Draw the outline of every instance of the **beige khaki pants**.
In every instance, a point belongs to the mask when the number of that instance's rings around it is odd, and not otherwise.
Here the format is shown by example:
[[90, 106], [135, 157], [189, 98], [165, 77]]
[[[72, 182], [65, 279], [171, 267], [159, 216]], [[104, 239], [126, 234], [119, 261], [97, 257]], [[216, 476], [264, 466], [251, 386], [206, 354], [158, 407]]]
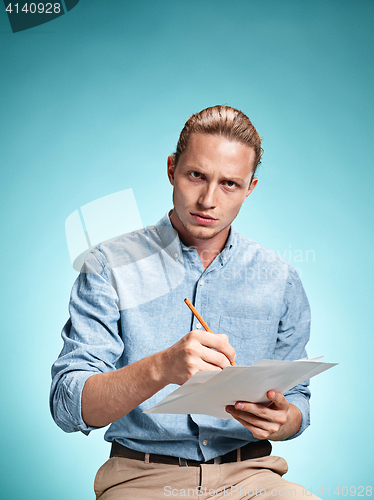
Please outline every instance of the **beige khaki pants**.
[[284, 480], [281, 476], [287, 472], [288, 468], [287, 463], [282, 457], [268, 456], [260, 458], [225, 464], [203, 464], [199, 466], [180, 467], [176, 465], [149, 463], [143, 461], [117, 457], [110, 458], [97, 472], [94, 485], [97, 500], [164, 500], [178, 498], [211, 500], [226, 499], [236, 500], [252, 498], [256, 500], [277, 498], [281, 497], [285, 500], [316, 500], [316, 497], [299, 485]]

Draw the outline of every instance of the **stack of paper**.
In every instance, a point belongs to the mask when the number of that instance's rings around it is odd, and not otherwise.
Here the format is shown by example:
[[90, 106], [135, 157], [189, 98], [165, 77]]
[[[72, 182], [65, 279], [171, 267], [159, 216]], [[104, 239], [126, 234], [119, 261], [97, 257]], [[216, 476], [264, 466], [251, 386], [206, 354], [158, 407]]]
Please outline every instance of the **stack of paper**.
[[220, 371], [202, 371], [195, 374], [184, 384], [150, 409], [144, 411], [144, 413], [157, 414], [204, 414], [223, 419], [234, 418], [224, 410], [227, 405], [234, 405], [236, 401], [245, 401], [264, 404], [269, 404], [269, 400], [266, 395], [268, 391], [272, 389], [284, 393], [298, 384], [336, 365], [338, 363], [325, 363], [320, 361], [322, 357], [292, 361], [272, 360], [262, 360], [251, 366], [230, 366]]

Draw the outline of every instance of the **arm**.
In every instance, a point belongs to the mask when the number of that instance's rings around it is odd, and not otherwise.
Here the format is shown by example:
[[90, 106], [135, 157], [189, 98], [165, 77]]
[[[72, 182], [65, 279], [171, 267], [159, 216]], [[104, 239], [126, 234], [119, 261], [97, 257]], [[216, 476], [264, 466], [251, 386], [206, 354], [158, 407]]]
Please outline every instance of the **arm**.
[[[125, 348], [120, 333], [120, 313], [116, 291], [107, 272], [99, 251], [95, 250], [87, 257], [84, 272], [80, 274], [73, 287], [69, 309], [71, 318], [65, 326], [62, 335], [64, 342], [63, 350], [52, 368], [52, 383], [50, 401], [52, 415], [58, 425], [67, 432], [79, 430], [87, 434], [96, 427], [104, 426], [124, 416], [142, 402], [150, 397], [169, 383], [182, 384], [197, 371], [224, 368], [235, 355], [233, 348], [229, 345], [226, 335], [216, 335], [202, 331], [192, 331], [171, 347], [117, 370], [116, 366]], [[210, 349], [215, 347], [219, 352]]]
[[222, 369], [230, 364], [229, 359], [234, 360], [235, 352], [228, 342], [227, 336], [223, 334], [217, 335], [203, 331], [195, 330], [190, 332], [170, 348], [147, 357], [115, 371], [94, 375], [87, 380], [82, 393], [82, 416], [87, 425], [97, 427], [104, 426], [123, 417], [141, 403], [169, 384], [183, 384], [197, 371]]

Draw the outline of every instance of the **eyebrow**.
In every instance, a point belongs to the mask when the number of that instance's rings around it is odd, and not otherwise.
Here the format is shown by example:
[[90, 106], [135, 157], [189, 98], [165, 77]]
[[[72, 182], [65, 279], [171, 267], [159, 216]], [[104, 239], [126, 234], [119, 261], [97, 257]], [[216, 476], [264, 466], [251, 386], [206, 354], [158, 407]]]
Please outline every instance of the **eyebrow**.
[[245, 183], [245, 181], [243, 179], [239, 178], [229, 177], [231, 178], [226, 178], [224, 179], [229, 180], [235, 182], [239, 184], [241, 183]]

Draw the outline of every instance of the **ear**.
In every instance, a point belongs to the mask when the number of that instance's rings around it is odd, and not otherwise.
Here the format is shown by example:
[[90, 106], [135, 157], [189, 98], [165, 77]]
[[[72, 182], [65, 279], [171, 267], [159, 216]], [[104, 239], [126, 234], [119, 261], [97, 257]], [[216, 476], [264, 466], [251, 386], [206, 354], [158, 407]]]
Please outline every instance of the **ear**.
[[174, 155], [169, 155], [167, 161], [167, 172], [170, 183], [174, 186], [174, 172], [175, 168], [174, 161]]
[[249, 195], [255, 188], [258, 182], [258, 178], [254, 177], [253, 178], [247, 192], [246, 197], [246, 199]]

